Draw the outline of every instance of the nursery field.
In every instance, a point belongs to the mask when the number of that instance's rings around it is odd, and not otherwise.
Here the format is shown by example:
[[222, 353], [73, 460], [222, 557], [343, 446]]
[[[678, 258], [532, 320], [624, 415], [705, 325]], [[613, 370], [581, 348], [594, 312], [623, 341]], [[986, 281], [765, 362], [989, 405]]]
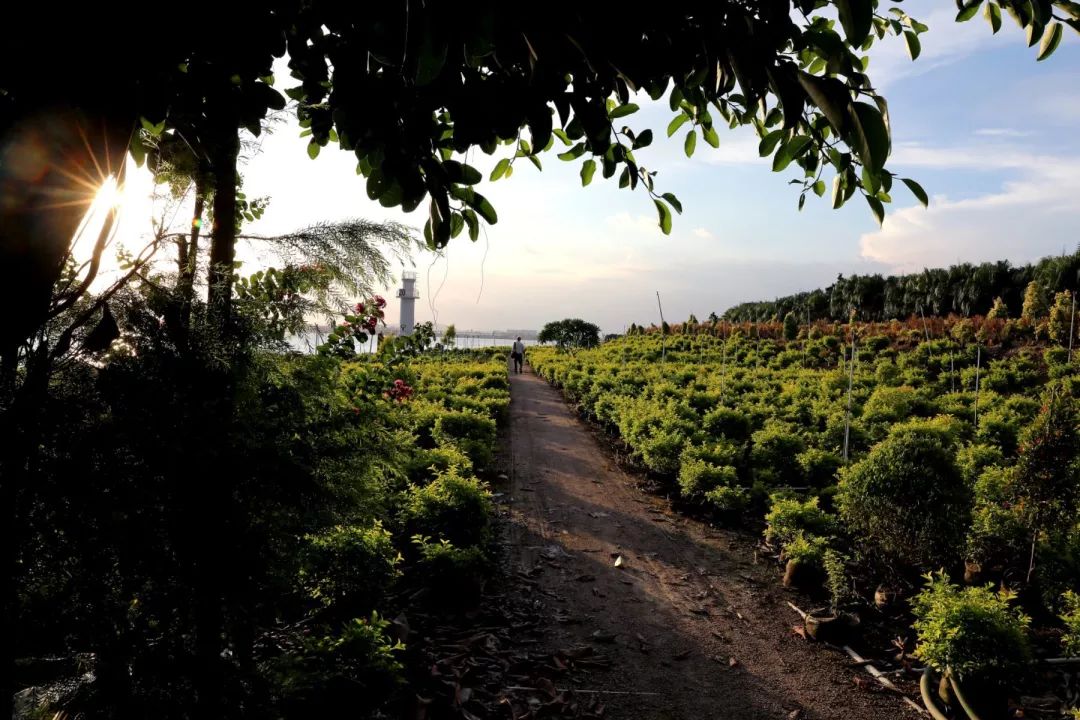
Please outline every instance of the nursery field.
[[901, 629], [894, 652], [911, 675], [923, 667], [975, 690], [996, 716], [1010, 702], [1045, 694], [1054, 715], [1076, 703], [1061, 674], [1044, 672], [1033, 660], [1079, 654], [1080, 604], [1074, 590], [1080, 581], [1080, 498], [1076, 403], [1080, 382], [1068, 348], [1046, 340], [1046, 329], [1015, 321], [936, 319], [906, 323], [796, 326], [716, 323], [676, 328], [672, 334], [638, 331], [590, 350], [530, 349], [529, 363], [589, 419], [615, 439], [618, 451], [658, 489], [674, 497], [676, 509], [712, 523], [761, 533], [763, 548], [777, 560], [776, 581], [796, 588], [830, 620], [828, 640], [844, 645], [871, 625]]

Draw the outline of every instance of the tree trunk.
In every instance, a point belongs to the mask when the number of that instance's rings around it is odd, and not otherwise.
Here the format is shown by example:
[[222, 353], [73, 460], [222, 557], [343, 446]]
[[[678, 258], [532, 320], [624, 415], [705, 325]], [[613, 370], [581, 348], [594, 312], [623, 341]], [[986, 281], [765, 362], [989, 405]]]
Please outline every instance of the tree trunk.
[[224, 329], [231, 317], [231, 292], [236, 239], [236, 209], [237, 163], [239, 151], [239, 138], [235, 123], [228, 124], [213, 148], [212, 168], [214, 180], [213, 223], [210, 254], [209, 283], [209, 311], [217, 319], [218, 327]]
[[11, 718], [13, 709], [12, 705], [15, 688], [15, 636], [17, 599], [15, 578], [16, 568], [15, 499], [16, 431], [17, 425], [14, 421], [14, 402], [18, 351], [16, 346], [8, 346], [0, 354], [0, 437], [4, 438], [0, 455], [0, 718]]
[[191, 314], [194, 301], [194, 281], [197, 270], [200, 235], [203, 215], [205, 211], [206, 189], [205, 175], [200, 171], [195, 180], [195, 200], [190, 237], [181, 240], [183, 251], [179, 256], [178, 279], [178, 288], [180, 297], [179, 324], [180, 341], [181, 347], [186, 348], [189, 335]]

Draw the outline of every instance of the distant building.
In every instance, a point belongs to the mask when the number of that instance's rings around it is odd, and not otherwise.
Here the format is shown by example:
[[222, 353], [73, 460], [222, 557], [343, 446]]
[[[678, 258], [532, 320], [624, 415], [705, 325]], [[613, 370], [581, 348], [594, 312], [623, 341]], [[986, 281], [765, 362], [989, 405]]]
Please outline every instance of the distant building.
[[415, 301], [420, 297], [416, 284], [417, 274], [412, 271], [405, 271], [402, 275], [402, 283], [403, 287], [398, 289], [396, 295], [400, 300], [400, 334], [404, 336], [412, 335], [415, 327]]

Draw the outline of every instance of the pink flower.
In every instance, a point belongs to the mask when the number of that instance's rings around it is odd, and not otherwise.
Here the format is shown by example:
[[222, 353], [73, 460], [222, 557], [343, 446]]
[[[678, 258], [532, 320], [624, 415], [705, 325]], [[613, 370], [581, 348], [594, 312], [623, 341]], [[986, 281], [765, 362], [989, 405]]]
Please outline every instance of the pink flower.
[[365, 308], [364, 303], [360, 302], [358, 302], [355, 307], [355, 313], [358, 314], [363, 314]]
[[374, 302], [378, 308], [382, 308], [386, 306], [386, 301], [383, 297], [379, 295], [374, 295]]

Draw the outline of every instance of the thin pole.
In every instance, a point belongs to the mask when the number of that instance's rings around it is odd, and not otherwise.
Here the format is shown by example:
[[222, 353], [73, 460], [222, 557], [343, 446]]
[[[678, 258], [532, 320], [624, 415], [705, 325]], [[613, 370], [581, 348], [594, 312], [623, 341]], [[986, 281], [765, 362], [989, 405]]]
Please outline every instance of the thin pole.
[[722, 362], [721, 381], [721, 403], [725, 403], [725, 391], [726, 369], [726, 341], [724, 329], [724, 325], [722, 323], [721, 330]]
[[955, 377], [954, 358], [954, 354], [952, 350], [950, 350], [950, 393], [955, 392]]
[[1068, 361], [1071, 365], [1071, 360], [1073, 348], [1073, 342], [1075, 325], [1076, 309], [1076, 296], [1073, 292], [1072, 299], [1072, 307], [1070, 319], [1070, 329], [1069, 344]]
[[664, 325], [665, 323], [662, 310], [662, 306], [660, 296], [657, 290], [656, 293], [661, 321], [661, 327], [660, 327], [662, 342], [662, 362], [666, 362], [666, 339], [664, 329]]
[[850, 433], [851, 405], [855, 351], [855, 337], [854, 328], [852, 325], [851, 332], [851, 357], [849, 363], [849, 380], [847, 396], [847, 404], [845, 420], [845, 429], [843, 451], [843, 460], [846, 466], [849, 456], [849, 441]]
[[977, 345], [977, 361], [975, 383], [974, 419], [974, 425], [976, 432], [978, 428], [978, 406], [979, 402], [980, 380], [981, 354], [981, 346]]

